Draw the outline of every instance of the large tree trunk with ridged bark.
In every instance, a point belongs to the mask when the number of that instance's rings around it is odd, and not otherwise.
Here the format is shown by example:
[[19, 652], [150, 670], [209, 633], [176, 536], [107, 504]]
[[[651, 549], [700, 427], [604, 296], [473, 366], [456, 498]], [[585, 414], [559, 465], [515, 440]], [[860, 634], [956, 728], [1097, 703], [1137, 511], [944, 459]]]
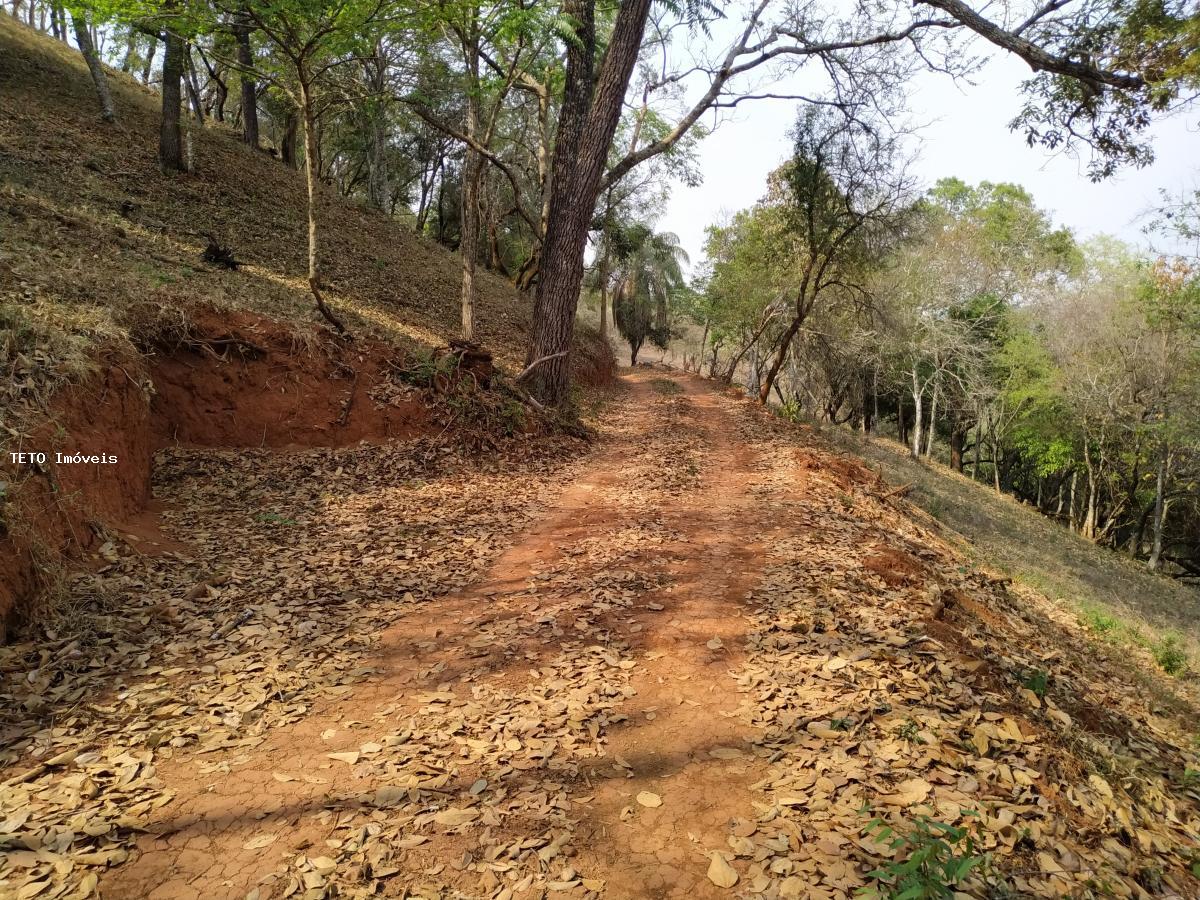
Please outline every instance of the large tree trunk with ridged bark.
[[257, 86], [254, 78], [250, 73], [255, 65], [250, 40], [251, 26], [243, 20], [234, 27], [237, 49], [237, 60], [241, 70], [239, 74], [241, 99], [242, 131], [243, 142], [258, 150], [260, 140], [257, 110]]
[[569, 355], [557, 355], [569, 351], [583, 276], [585, 245], [611, 142], [619, 119], [624, 96], [637, 57], [650, 6], [650, 0], [629, 0], [621, 4], [599, 76], [594, 73], [595, 45], [594, 0], [568, 0], [562, 5], [566, 19], [576, 24], [576, 40], [568, 43], [566, 81], [557, 134], [546, 234], [540, 260], [527, 365], [544, 360], [530, 376], [531, 391], [542, 401], [556, 405], [567, 397], [569, 386]]
[[183, 149], [180, 108], [182, 99], [182, 81], [184, 65], [184, 43], [181, 37], [168, 28], [163, 34], [164, 50], [161, 97], [162, 102], [159, 147], [159, 164], [164, 173], [186, 171]]

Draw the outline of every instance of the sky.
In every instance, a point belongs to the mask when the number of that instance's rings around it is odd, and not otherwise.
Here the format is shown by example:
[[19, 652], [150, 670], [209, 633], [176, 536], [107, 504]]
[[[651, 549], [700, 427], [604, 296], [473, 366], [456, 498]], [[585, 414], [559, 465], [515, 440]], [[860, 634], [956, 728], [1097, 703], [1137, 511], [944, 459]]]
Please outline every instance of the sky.
[[[910, 148], [919, 154], [912, 171], [928, 186], [941, 177], [955, 176], [969, 183], [1006, 181], [1020, 184], [1030, 191], [1039, 207], [1049, 212], [1056, 224], [1068, 226], [1081, 240], [1103, 232], [1143, 246], [1148, 242], [1142, 231], [1146, 211], [1157, 201], [1160, 188], [1175, 193], [1200, 186], [1200, 116], [1195, 112], [1156, 123], [1153, 128], [1156, 162], [1141, 170], [1127, 170], [1097, 185], [1086, 179], [1086, 161], [1027, 146], [1022, 135], [1007, 128], [1021, 106], [1020, 83], [1030, 76], [1027, 64], [997, 52], [969, 84], [955, 84], [947, 77], [928, 72], [913, 80], [909, 98], [913, 121], [927, 123], [917, 134]], [[694, 265], [701, 260], [705, 227], [757, 201], [764, 193], [767, 174], [787, 157], [791, 148], [786, 135], [796, 116], [796, 102], [767, 100], [743, 104], [702, 143], [698, 156], [705, 183], [696, 188], [673, 186], [666, 212], [658, 227], [678, 234]]]

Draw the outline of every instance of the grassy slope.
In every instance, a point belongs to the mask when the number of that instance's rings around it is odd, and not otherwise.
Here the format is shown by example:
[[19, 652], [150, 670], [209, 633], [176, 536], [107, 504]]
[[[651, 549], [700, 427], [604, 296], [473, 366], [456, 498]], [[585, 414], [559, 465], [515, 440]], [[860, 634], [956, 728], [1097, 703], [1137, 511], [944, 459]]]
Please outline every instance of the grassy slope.
[[1173, 634], [1191, 656], [1193, 668], [1200, 664], [1200, 593], [1167, 577], [1153, 575], [1130, 558], [1093, 544], [1012, 499], [940, 465], [914, 461], [898, 443], [887, 439], [868, 440], [842, 429], [824, 428], [822, 433], [844, 449], [864, 458], [894, 485], [913, 485], [907, 498], [965, 538], [970, 556], [1061, 604], [1102, 636], [1155, 646]]
[[[218, 125], [194, 132], [196, 173], [168, 178], [158, 172], [155, 155], [158, 124], [158, 95], [118, 73], [109, 73], [119, 118], [115, 125], [102, 124], [85, 66], [77, 53], [0, 16], [0, 304], [0, 325], [9, 331], [0, 342], [0, 365], [33, 374], [0, 394], [0, 406], [24, 399], [47, 380], [80, 372], [101, 346], [129, 346], [184, 321], [193, 302], [247, 309], [295, 324], [299, 332], [320, 321], [305, 283], [305, 201], [302, 178], [269, 156], [243, 146], [233, 132]], [[353, 330], [408, 344], [441, 345], [458, 330], [459, 314], [459, 257], [375, 213], [328, 194], [322, 203], [323, 262], [331, 300]], [[529, 302], [504, 280], [483, 273], [477, 316], [482, 339], [504, 364], [515, 365], [523, 351]], [[212, 232], [246, 264], [237, 273], [217, 270], [199, 259], [206, 241], [199, 232]]]

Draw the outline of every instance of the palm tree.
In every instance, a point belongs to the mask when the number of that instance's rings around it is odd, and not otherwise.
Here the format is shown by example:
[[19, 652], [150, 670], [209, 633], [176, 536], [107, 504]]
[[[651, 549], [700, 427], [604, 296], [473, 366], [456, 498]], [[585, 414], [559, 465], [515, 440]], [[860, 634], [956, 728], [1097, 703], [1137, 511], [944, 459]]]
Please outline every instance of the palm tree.
[[638, 352], [647, 339], [656, 346], [665, 349], [670, 338], [669, 301], [686, 284], [682, 266], [690, 259], [680, 245], [678, 236], [669, 232], [655, 232], [648, 224], [636, 222], [613, 229], [609, 236], [611, 254], [617, 286], [613, 296], [613, 319], [620, 333], [630, 345], [632, 365], [636, 365]]

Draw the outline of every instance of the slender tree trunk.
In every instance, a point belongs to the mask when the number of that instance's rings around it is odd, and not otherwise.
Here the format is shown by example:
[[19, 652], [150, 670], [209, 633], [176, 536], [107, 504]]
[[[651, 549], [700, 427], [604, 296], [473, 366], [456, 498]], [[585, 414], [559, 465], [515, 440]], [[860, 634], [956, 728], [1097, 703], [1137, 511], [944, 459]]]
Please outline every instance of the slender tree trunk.
[[1085, 438], [1084, 449], [1084, 456], [1087, 478], [1086, 510], [1080, 533], [1089, 539], [1094, 539], [1096, 527], [1096, 478], [1093, 463], [1091, 457], [1089, 444]]
[[87, 64], [101, 107], [101, 118], [109, 124], [115, 120], [114, 108], [106, 76], [97, 53], [86, 21], [83, 14], [72, 12], [71, 18], [78, 46]]
[[806, 317], [804, 314], [796, 314], [782, 338], [779, 348], [764, 380], [758, 388], [758, 397], [760, 404], [765, 405], [769, 397], [770, 391], [784, 363], [792, 341], [802, 325]]
[[880, 427], [880, 367], [876, 366], [871, 366], [871, 433], [874, 434]]
[[[575, 24], [577, 41], [568, 42], [565, 91], [560, 111], [551, 189], [550, 215], [540, 262], [527, 364], [569, 350], [582, 280], [586, 240], [607, 157], [622, 108], [624, 95], [640, 48], [651, 0], [626, 0], [619, 7], [598, 80], [593, 75], [595, 48], [594, 0], [565, 0], [562, 13]], [[531, 390], [542, 400], [556, 404], [566, 397], [569, 383], [569, 354], [544, 362], [531, 377]]]
[[193, 114], [198, 123], [203, 124], [205, 117], [195, 67], [191, 44], [187, 43], [184, 48], [185, 70], [185, 81], [188, 95]]
[[994, 490], [998, 493], [1002, 493], [1002, 484], [1000, 464], [1001, 453], [999, 443], [996, 437], [995, 430], [993, 427], [991, 442], [993, 461], [993, 482]]
[[475, 304], [476, 292], [475, 277], [478, 252], [479, 230], [479, 198], [478, 193], [480, 164], [478, 154], [468, 149], [461, 192], [461, 208], [460, 213], [461, 237], [459, 250], [462, 268], [461, 301], [461, 335], [464, 340], [474, 340], [475, 324]]
[[299, 124], [299, 119], [294, 111], [289, 110], [285, 116], [284, 127], [281, 143], [280, 153], [282, 162], [289, 168], [296, 168], [298, 164], [298, 155], [297, 151]]
[[1152, 547], [1147, 565], [1151, 572], [1160, 571], [1163, 546], [1163, 535], [1166, 512], [1164, 499], [1169, 457], [1168, 447], [1165, 441], [1161, 447], [1156, 476], [1156, 484], [1152, 523]]
[[164, 33], [164, 52], [161, 95], [161, 120], [159, 144], [159, 164], [164, 173], [186, 171], [181, 130], [181, 85], [184, 63], [184, 42], [180, 36], [168, 29]]
[[315, 121], [311, 86], [301, 71], [299, 80], [301, 115], [305, 154], [305, 177], [307, 197], [308, 237], [308, 282], [319, 312], [342, 335], [348, 334], [344, 325], [326, 304], [321, 292], [321, 278], [319, 262], [317, 194], [317, 154]]
[[914, 459], [919, 459], [922, 433], [922, 409], [923, 389], [919, 382], [918, 374], [915, 364], [911, 372], [911, 379], [912, 385], [911, 392], [914, 403], [914, 413], [912, 427], [912, 440], [910, 448], [910, 456]]
[[601, 271], [600, 296], [600, 335], [603, 342], [607, 343], [608, 339], [608, 292], [606, 267], [602, 266]]
[[131, 27], [127, 36], [125, 52], [121, 63], [120, 70], [124, 73], [128, 74], [132, 71], [135, 52], [136, 52], [136, 41], [137, 33], [135, 29]]
[[936, 419], [939, 396], [939, 388], [936, 382], [931, 400], [929, 415], [928, 433], [925, 448], [925, 456], [928, 460], [932, 458], [936, 427]]
[[238, 74], [240, 83], [242, 126], [242, 138], [244, 143], [253, 148], [258, 149], [260, 145], [258, 116], [257, 111], [257, 84], [249, 70], [253, 69], [254, 61], [250, 38], [252, 28], [244, 16], [234, 28], [238, 63], [242, 70]]
[[950, 460], [951, 468], [962, 475], [964, 469], [963, 452], [966, 436], [966, 431], [959, 427], [955, 426], [951, 428], [950, 437]]
[[151, 37], [141, 75], [142, 84], [149, 84], [152, 76], [154, 59], [155, 59], [160, 38], [156, 35]]
[[[479, 189], [482, 160], [480, 154], [468, 144], [465, 154], [460, 214], [460, 252], [462, 268], [461, 325], [463, 340], [474, 340], [475, 323], [474, 318], [476, 292], [475, 277], [480, 227], [479, 216]], [[465, 42], [464, 51], [468, 80], [465, 123], [466, 135], [472, 140], [478, 140], [479, 128], [479, 38], [475, 20], [470, 23], [471, 33]]]
[[391, 193], [388, 169], [388, 133], [387, 110], [385, 103], [386, 73], [382, 46], [377, 43], [374, 58], [364, 63], [364, 77], [369, 96], [365, 106], [367, 117], [367, 133], [369, 142], [367, 158], [368, 170], [367, 193], [369, 205], [377, 210], [386, 214], [391, 212]]
[[1068, 510], [1069, 514], [1068, 518], [1070, 529], [1077, 532], [1080, 530], [1078, 513], [1077, 496], [1078, 470], [1073, 468], [1071, 476], [1068, 500], [1069, 506]]

